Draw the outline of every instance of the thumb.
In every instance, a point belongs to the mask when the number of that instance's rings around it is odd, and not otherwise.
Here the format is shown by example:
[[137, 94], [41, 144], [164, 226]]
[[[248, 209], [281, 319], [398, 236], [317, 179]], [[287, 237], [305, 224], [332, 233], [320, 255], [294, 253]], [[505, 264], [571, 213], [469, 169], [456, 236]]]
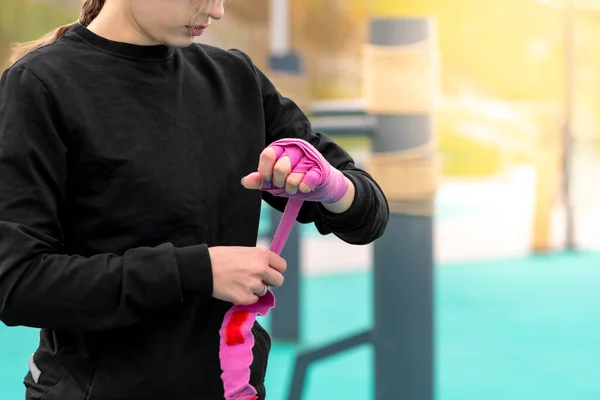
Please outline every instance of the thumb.
[[241, 183], [246, 189], [261, 189], [263, 184], [263, 180], [259, 172], [254, 172], [242, 178]]

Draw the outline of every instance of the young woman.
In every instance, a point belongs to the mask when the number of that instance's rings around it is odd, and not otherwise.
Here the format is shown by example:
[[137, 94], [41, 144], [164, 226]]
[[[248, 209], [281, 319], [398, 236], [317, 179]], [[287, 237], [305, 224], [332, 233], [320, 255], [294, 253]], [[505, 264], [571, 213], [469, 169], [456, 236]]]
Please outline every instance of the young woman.
[[[387, 199], [369, 175], [355, 166], [351, 157], [325, 135], [312, 131], [308, 119], [290, 99], [283, 98], [243, 52], [195, 44], [192, 39], [224, 14], [222, 1], [158, 0], [86, 0], [78, 23], [61, 28], [36, 42], [16, 46], [14, 64], [3, 73], [0, 83], [0, 318], [6, 325], [41, 328], [40, 342], [25, 378], [26, 398], [52, 400], [214, 400], [223, 398], [219, 352], [219, 331], [224, 316], [233, 304], [253, 305], [269, 286], [281, 286], [286, 263], [279, 255], [256, 247], [261, 199], [282, 211], [288, 200], [262, 189], [265, 181], [292, 193], [312, 191], [299, 173], [292, 173], [289, 157], [278, 158], [270, 144], [282, 138], [299, 138], [314, 147], [349, 184], [339, 202], [305, 202], [297, 221], [315, 224], [322, 234], [334, 234], [348, 243], [367, 244], [381, 236], [388, 220]], [[265, 396], [264, 380], [270, 344], [269, 336], [255, 323], [251, 382], [262, 400]]]

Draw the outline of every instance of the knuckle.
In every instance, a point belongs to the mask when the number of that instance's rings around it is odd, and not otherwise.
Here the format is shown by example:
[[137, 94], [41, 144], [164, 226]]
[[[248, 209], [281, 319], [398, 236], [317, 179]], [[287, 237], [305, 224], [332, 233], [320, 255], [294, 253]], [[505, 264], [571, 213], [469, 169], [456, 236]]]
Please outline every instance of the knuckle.
[[248, 290], [251, 292], [259, 291], [262, 290], [263, 283], [262, 279], [258, 277], [254, 277], [251, 282], [249, 282], [248, 286]]
[[269, 268], [268, 264], [264, 263], [266, 264], [260, 264], [257, 270], [259, 276], [263, 276], [267, 275]]
[[255, 263], [252, 269], [253, 274], [254, 276], [253, 278], [264, 275], [266, 272], [268, 267], [268, 263], [262, 260], [256, 263]]
[[298, 183], [295, 179], [291, 179], [289, 177], [286, 181], [286, 187], [292, 189], [297, 189], [298, 187]]
[[276, 173], [288, 175], [291, 171], [291, 166], [287, 163], [282, 162], [278, 162], [275, 166], [274, 169]]
[[273, 149], [267, 148], [267, 149], [263, 151], [260, 155], [259, 159], [264, 162], [273, 162], [275, 159], [276, 155]]
[[311, 190], [310, 186], [305, 183], [302, 182], [299, 186], [299, 190], [300, 190], [304, 193], [309, 193]]
[[264, 182], [265, 181], [270, 180], [272, 177], [271, 173], [266, 171], [262, 171], [261, 170], [260, 175]]
[[269, 252], [270, 253], [268, 249], [261, 247], [257, 247], [257, 256], [262, 259], [264, 260], [268, 260], [269, 256]]

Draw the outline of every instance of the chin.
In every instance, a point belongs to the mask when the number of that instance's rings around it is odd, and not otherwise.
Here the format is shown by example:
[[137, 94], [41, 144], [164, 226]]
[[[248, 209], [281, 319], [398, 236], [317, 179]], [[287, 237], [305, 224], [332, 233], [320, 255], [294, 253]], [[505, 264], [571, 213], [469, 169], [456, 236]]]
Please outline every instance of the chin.
[[168, 42], [164, 43], [169, 46], [179, 48], [183, 48], [188, 47], [194, 43], [194, 38], [192, 37], [183, 37], [185, 38], [180, 38], [169, 40]]

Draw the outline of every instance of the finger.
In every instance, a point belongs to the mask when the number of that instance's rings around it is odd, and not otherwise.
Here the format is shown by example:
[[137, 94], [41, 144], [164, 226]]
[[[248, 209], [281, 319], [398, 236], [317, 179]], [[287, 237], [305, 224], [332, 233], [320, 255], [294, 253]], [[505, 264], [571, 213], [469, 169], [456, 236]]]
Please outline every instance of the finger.
[[264, 181], [259, 172], [254, 172], [242, 178], [241, 184], [247, 189], [261, 189], [263, 185]]
[[292, 169], [290, 158], [287, 156], [282, 156], [275, 164], [273, 170], [273, 184], [277, 187], [281, 188], [285, 187], [286, 180]]
[[[262, 277], [263, 283], [269, 286], [278, 287], [282, 286], [284, 279], [283, 275], [274, 269], [269, 267], [265, 272]], [[265, 288], [261, 286], [261, 287], [257, 289], [255, 293], [259, 293]]]
[[287, 261], [277, 254], [273, 252], [269, 251], [268, 258], [268, 263], [269, 267], [281, 273], [285, 272], [287, 268]]
[[287, 178], [285, 184], [285, 191], [290, 194], [293, 194], [297, 193], [299, 186], [301, 183], [304, 176], [304, 173], [290, 173]]
[[307, 193], [316, 189], [322, 178], [321, 173], [313, 169], [307, 171], [304, 176], [303, 181], [299, 189], [305, 193]]
[[254, 290], [253, 293], [258, 296], [261, 297], [263, 297], [268, 292], [269, 288], [269, 287], [266, 283], [262, 282], [260, 288]]
[[298, 187], [299, 190], [303, 193], [310, 193], [312, 190], [312, 188], [307, 184], [303, 182], [301, 182]]
[[[248, 288], [253, 294], [258, 295], [263, 291], [264, 291], [265, 286], [269, 285], [261, 279], [263, 278], [256, 277], [253, 281], [253, 282]], [[262, 275], [266, 275], [266, 272], [265, 274]]]
[[265, 181], [270, 182], [272, 179], [273, 170], [275, 165], [276, 159], [276, 153], [274, 149], [269, 147], [262, 152], [259, 158], [259, 162], [258, 171], [260, 175]]

